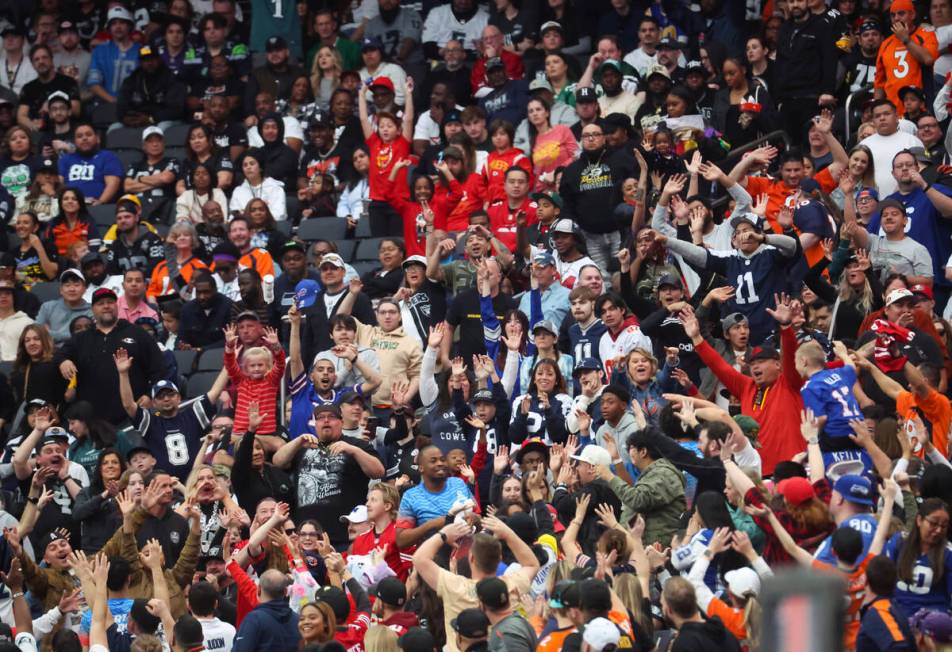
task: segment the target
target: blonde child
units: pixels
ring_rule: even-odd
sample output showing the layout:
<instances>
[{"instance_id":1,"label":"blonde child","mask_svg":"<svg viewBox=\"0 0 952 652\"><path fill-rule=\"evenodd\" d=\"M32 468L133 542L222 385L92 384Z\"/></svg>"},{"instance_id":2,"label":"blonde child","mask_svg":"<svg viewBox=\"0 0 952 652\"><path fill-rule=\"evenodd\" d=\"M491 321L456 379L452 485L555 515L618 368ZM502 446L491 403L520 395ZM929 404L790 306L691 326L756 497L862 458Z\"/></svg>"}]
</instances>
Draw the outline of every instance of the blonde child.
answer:
<instances>
[{"instance_id":1,"label":"blonde child","mask_svg":"<svg viewBox=\"0 0 952 652\"><path fill-rule=\"evenodd\" d=\"M225 326L225 344L224 364L229 376L237 391L233 429L237 433L243 433L247 430L249 406L252 402L258 404L262 420L257 430L257 434L271 434L277 431L277 398L285 367L285 353L279 342L277 332L272 328L264 328L264 346L251 347L243 350L240 368L236 359L237 325L233 323Z\"/></svg>"}]
</instances>

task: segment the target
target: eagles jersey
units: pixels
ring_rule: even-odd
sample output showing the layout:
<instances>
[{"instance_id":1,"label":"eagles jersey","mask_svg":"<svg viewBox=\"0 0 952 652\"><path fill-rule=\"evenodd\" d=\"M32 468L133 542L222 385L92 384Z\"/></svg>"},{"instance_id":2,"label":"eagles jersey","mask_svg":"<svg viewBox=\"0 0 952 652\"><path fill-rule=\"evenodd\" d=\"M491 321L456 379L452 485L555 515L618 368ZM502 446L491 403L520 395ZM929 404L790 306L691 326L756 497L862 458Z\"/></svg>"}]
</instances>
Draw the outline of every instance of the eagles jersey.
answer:
<instances>
[{"instance_id":1,"label":"eagles jersey","mask_svg":"<svg viewBox=\"0 0 952 652\"><path fill-rule=\"evenodd\" d=\"M852 389L857 379L855 370L851 366L845 365L840 368L822 370L809 378L800 390L805 408L812 409L817 418L825 415L827 419L823 429L824 434L830 437L847 437L853 432L849 422L863 418L861 410Z\"/></svg>"},{"instance_id":2,"label":"eagles jersey","mask_svg":"<svg viewBox=\"0 0 952 652\"><path fill-rule=\"evenodd\" d=\"M775 307L774 295L788 291L786 271L789 261L778 249L770 245L763 245L749 257L739 253L725 250L708 252L708 269L722 275L735 290L735 296L730 300L722 304L721 313L723 317L734 312L742 313L748 320L750 328L750 345L758 345L774 330L776 323L765 309Z\"/></svg>"},{"instance_id":3,"label":"eagles jersey","mask_svg":"<svg viewBox=\"0 0 952 652\"><path fill-rule=\"evenodd\" d=\"M181 407L176 415L170 418L163 417L158 413L138 407L133 420L133 425L143 438L150 451L157 460L156 468L166 471L184 482L190 472L193 460L198 453L201 441L214 411L213 406L204 394L201 398Z\"/></svg>"}]
</instances>

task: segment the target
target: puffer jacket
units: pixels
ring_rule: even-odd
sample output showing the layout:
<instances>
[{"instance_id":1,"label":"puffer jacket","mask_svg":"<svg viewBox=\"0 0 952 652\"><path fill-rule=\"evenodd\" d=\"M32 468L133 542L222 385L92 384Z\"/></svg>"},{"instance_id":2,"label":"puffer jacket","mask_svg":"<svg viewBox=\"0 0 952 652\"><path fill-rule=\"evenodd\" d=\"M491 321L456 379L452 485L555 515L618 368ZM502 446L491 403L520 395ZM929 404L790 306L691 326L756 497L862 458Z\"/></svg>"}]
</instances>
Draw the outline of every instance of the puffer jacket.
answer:
<instances>
[{"instance_id":1,"label":"puffer jacket","mask_svg":"<svg viewBox=\"0 0 952 652\"><path fill-rule=\"evenodd\" d=\"M672 535L678 530L681 514L686 510L685 492L686 482L684 477L671 462L665 459L660 459L653 462L643 471L634 485L630 485L616 475L609 481L609 485L621 501L623 507L621 522L628 522L637 514L641 514L645 520L644 543L648 545L659 542L664 546L670 545Z\"/></svg>"}]
</instances>

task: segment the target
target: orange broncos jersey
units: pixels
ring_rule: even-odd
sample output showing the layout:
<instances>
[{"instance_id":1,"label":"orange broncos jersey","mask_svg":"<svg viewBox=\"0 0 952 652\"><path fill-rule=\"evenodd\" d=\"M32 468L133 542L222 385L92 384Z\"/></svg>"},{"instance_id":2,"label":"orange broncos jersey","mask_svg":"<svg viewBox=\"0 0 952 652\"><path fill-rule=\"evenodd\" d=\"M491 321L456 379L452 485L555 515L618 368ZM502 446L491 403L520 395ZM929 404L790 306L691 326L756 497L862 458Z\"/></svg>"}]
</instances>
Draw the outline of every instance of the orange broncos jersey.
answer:
<instances>
[{"instance_id":1,"label":"orange broncos jersey","mask_svg":"<svg viewBox=\"0 0 952 652\"><path fill-rule=\"evenodd\" d=\"M876 62L875 88L883 90L887 98L901 111L902 104L898 93L901 88L908 85L922 87L922 66L907 48L896 36L892 35L881 44ZM936 59L939 55L936 34L931 26L919 26L910 38L923 47Z\"/></svg>"}]
</instances>

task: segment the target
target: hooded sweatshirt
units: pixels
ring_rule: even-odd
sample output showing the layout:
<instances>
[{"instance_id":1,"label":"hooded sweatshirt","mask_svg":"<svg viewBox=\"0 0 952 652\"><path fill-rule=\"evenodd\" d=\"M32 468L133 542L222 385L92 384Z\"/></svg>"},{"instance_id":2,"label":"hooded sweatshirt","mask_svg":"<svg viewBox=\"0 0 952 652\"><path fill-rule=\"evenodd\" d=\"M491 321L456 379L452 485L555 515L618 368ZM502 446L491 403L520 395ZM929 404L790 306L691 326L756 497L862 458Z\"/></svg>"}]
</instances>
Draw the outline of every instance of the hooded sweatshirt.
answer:
<instances>
[{"instance_id":1,"label":"hooded sweatshirt","mask_svg":"<svg viewBox=\"0 0 952 652\"><path fill-rule=\"evenodd\" d=\"M407 334L402 326L388 332L383 331L380 327L367 325L358 321L357 342L360 346L368 346L376 351L380 367L382 382L373 395L373 406L390 405L391 397L390 387L393 379L403 377L409 380L420 375L423 352L419 340Z\"/></svg>"},{"instance_id":2,"label":"hooded sweatshirt","mask_svg":"<svg viewBox=\"0 0 952 652\"><path fill-rule=\"evenodd\" d=\"M281 116L277 113L272 112L265 115L258 123L257 130L264 144L262 147L252 149L249 153L254 153L261 164L265 175L283 183L286 189L296 189L298 166L298 155L284 143L285 133L284 122ZM269 142L263 137L262 130L263 126L270 122L276 123L278 130L278 136L273 142Z\"/></svg>"},{"instance_id":3,"label":"hooded sweatshirt","mask_svg":"<svg viewBox=\"0 0 952 652\"><path fill-rule=\"evenodd\" d=\"M17 311L6 318L0 318L0 361L8 362L15 360L18 347L19 338L24 328L34 321L22 311Z\"/></svg>"},{"instance_id":4,"label":"hooded sweatshirt","mask_svg":"<svg viewBox=\"0 0 952 652\"><path fill-rule=\"evenodd\" d=\"M291 609L285 598L258 604L242 621L234 639L233 652L257 652L264 649L270 652L297 652L300 636L298 630L298 616Z\"/></svg>"},{"instance_id":5,"label":"hooded sweatshirt","mask_svg":"<svg viewBox=\"0 0 952 652\"><path fill-rule=\"evenodd\" d=\"M579 158L568 166L564 172L559 191L564 204L559 217L573 220L585 231L592 233L609 233L617 230L618 226L613 216L613 209L622 201L621 188L624 180L634 175L634 170L619 152L609 152L604 148L595 151L581 150Z\"/></svg>"},{"instance_id":6,"label":"hooded sweatshirt","mask_svg":"<svg viewBox=\"0 0 952 652\"><path fill-rule=\"evenodd\" d=\"M671 648L671 652L741 652L741 646L735 637L729 633L719 618L715 617L703 622L688 622L683 624L678 631L678 635Z\"/></svg>"}]
</instances>

